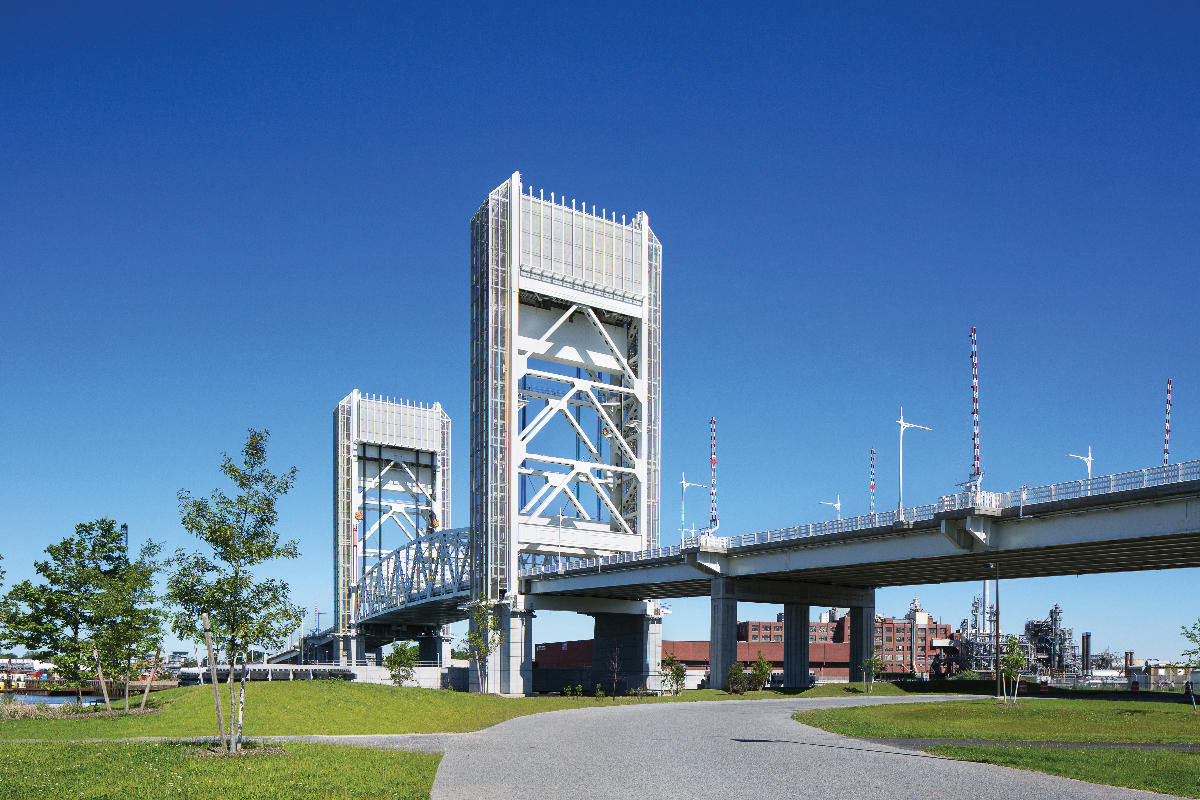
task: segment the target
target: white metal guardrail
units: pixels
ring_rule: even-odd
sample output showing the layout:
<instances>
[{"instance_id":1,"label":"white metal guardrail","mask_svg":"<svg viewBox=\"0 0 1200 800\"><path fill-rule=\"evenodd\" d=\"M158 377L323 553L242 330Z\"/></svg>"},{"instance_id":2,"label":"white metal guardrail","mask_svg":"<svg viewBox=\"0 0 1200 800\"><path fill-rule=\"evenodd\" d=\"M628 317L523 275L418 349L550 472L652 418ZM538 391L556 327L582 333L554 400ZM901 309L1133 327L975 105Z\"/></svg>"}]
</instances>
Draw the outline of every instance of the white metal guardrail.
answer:
<instances>
[{"instance_id":1,"label":"white metal guardrail","mask_svg":"<svg viewBox=\"0 0 1200 800\"><path fill-rule=\"evenodd\" d=\"M647 562L699 549L702 543L712 546L731 548L862 530L876 527L932 519L937 513L970 508L985 508L997 510L1053 501L1073 499L1200 479L1200 459L1175 464L1035 487L1026 486L1007 492L965 492L941 497L936 503L898 510L746 534L734 537L685 536L681 545L586 559L564 559L562 566L548 564L522 570L520 576L524 578L566 572L575 572L635 562Z\"/></svg>"}]
</instances>

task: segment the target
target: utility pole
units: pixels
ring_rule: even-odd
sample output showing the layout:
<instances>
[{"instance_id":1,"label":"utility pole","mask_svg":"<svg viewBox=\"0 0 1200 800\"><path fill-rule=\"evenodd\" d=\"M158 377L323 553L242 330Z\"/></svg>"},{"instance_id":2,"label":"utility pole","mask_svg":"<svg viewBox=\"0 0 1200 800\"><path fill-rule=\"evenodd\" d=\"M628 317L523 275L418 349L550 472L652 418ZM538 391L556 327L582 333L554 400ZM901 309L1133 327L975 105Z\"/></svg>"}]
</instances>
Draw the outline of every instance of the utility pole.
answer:
<instances>
[{"instance_id":1,"label":"utility pole","mask_svg":"<svg viewBox=\"0 0 1200 800\"><path fill-rule=\"evenodd\" d=\"M1168 378L1166 390L1165 423L1165 428L1163 454L1163 466L1166 467L1169 463L1169 449L1171 422L1172 390L1172 380Z\"/></svg>"},{"instance_id":2,"label":"utility pole","mask_svg":"<svg viewBox=\"0 0 1200 800\"><path fill-rule=\"evenodd\" d=\"M869 472L870 514L875 515L875 479L876 457L876 451L873 447L870 451Z\"/></svg>"}]
</instances>

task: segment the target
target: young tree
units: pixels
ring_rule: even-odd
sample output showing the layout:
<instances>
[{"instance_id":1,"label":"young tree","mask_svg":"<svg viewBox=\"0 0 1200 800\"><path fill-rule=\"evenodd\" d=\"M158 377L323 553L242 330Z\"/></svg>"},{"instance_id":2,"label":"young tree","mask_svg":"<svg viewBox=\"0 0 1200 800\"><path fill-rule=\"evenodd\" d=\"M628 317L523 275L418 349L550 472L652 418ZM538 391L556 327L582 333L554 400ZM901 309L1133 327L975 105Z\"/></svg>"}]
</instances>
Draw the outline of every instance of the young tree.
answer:
<instances>
[{"instance_id":1,"label":"young tree","mask_svg":"<svg viewBox=\"0 0 1200 800\"><path fill-rule=\"evenodd\" d=\"M726 691L731 694L742 694L746 692L748 687L748 681L741 662L735 660L728 670L726 678Z\"/></svg>"},{"instance_id":2,"label":"young tree","mask_svg":"<svg viewBox=\"0 0 1200 800\"><path fill-rule=\"evenodd\" d=\"M617 687L621 674L620 647L615 647L611 653L609 658L608 665L611 680L612 692L611 696L615 702L617 695Z\"/></svg>"},{"instance_id":3,"label":"young tree","mask_svg":"<svg viewBox=\"0 0 1200 800\"><path fill-rule=\"evenodd\" d=\"M228 745L231 752L240 749L246 683L242 680L236 728L233 714L235 667L239 658L246 664L246 652L251 646L270 647L280 645L304 618L303 608L291 602L288 583L276 578L256 580L255 569L274 559L299 557L296 541L279 542L277 502L294 485L295 467L277 476L266 467L269 432L250 429L243 446L241 465L224 453L220 470L233 484L237 492L233 498L217 488L206 498L197 498L184 489L178 495L182 526L206 545L202 551L188 552L181 548L171 557L167 599L177 611L171 618L171 628L181 639L200 642L204 636L200 615L208 613L213 634L230 665L228 687L230 711Z\"/></svg>"},{"instance_id":4,"label":"young tree","mask_svg":"<svg viewBox=\"0 0 1200 800\"><path fill-rule=\"evenodd\" d=\"M1189 669L1200 663L1200 619L1191 626L1181 626L1181 633L1185 640L1191 647L1182 651L1181 655Z\"/></svg>"},{"instance_id":5,"label":"young tree","mask_svg":"<svg viewBox=\"0 0 1200 800\"><path fill-rule=\"evenodd\" d=\"M397 643L384 659L384 666L388 669L392 682L397 686L401 686L405 683L412 680L418 661L419 649L416 644L406 643Z\"/></svg>"},{"instance_id":6,"label":"young tree","mask_svg":"<svg viewBox=\"0 0 1200 800\"><path fill-rule=\"evenodd\" d=\"M675 696L680 695L686 684L686 666L676 658L674 654L669 654L661 661L661 677L665 691Z\"/></svg>"},{"instance_id":7,"label":"young tree","mask_svg":"<svg viewBox=\"0 0 1200 800\"><path fill-rule=\"evenodd\" d=\"M1015 685L1020 673L1026 667L1026 659L1016 636L1010 634L1005 641L1001 662L1001 669L1003 701L1007 706L1010 685L1015 702Z\"/></svg>"},{"instance_id":8,"label":"young tree","mask_svg":"<svg viewBox=\"0 0 1200 800\"><path fill-rule=\"evenodd\" d=\"M489 605L485 597L481 595L470 604L470 619L466 642L466 646L476 670L481 693L489 693L490 677L486 666L488 658L502 642L503 635L496 617L496 610Z\"/></svg>"},{"instance_id":9,"label":"young tree","mask_svg":"<svg viewBox=\"0 0 1200 800\"><path fill-rule=\"evenodd\" d=\"M11 640L29 650L39 650L55 664L55 672L62 679L76 688L78 701L82 703L82 681L91 674L94 665L92 635L97 623L95 601L104 580L118 568L124 556L124 538L113 519L102 518L94 521L77 525L74 534L46 548L47 560L35 562L35 569L42 580L39 584L26 580L12 586L0 606L0 616Z\"/></svg>"},{"instance_id":10,"label":"young tree","mask_svg":"<svg viewBox=\"0 0 1200 800\"><path fill-rule=\"evenodd\" d=\"M872 650L872 655L863 661L861 665L863 672L864 687L868 695L872 694L874 680L883 670L883 661L882 656Z\"/></svg>"},{"instance_id":11,"label":"young tree","mask_svg":"<svg viewBox=\"0 0 1200 800\"><path fill-rule=\"evenodd\" d=\"M751 668L751 673L749 681L752 691L761 691L767 684L770 681L772 669L770 662L766 660L761 650L759 650L757 659Z\"/></svg>"},{"instance_id":12,"label":"young tree","mask_svg":"<svg viewBox=\"0 0 1200 800\"><path fill-rule=\"evenodd\" d=\"M114 678L120 676L124 689L124 710L129 711L129 690L132 674L148 666L147 656L161 646L165 613L160 609L153 581L160 564L155 560L162 546L149 540L142 547L138 559L132 562L124 554L114 569L101 577L94 601L95 629L93 635L100 659Z\"/></svg>"}]
</instances>

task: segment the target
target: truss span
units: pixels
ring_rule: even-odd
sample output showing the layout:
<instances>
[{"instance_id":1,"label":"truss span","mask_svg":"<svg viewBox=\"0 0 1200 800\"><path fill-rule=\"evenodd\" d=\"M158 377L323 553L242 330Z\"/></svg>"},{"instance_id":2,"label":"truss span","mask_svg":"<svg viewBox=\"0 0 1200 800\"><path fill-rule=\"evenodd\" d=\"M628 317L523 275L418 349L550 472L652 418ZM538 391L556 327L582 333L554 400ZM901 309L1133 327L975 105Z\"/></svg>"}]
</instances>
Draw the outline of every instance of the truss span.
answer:
<instances>
[{"instance_id":1,"label":"truss span","mask_svg":"<svg viewBox=\"0 0 1200 800\"><path fill-rule=\"evenodd\" d=\"M367 570L359 588L358 608L360 621L367 622L402 609L415 609L429 605L432 613L434 604L440 608L434 615L439 625L449 608L453 617L458 606L469 598L470 586L469 561L469 528L460 528L428 533L392 551Z\"/></svg>"}]
</instances>

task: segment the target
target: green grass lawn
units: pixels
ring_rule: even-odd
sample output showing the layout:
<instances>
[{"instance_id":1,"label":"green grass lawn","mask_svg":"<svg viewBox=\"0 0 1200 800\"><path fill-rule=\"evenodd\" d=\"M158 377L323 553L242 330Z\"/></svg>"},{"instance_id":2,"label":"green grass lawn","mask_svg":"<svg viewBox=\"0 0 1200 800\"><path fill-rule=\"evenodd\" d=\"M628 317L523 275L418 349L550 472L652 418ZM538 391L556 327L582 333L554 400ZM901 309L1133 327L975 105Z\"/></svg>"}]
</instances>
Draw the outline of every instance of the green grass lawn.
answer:
<instances>
[{"instance_id":1,"label":"green grass lawn","mask_svg":"<svg viewBox=\"0 0 1200 800\"><path fill-rule=\"evenodd\" d=\"M1089 699L1029 699L1015 706L1001 706L991 699L806 711L793 716L797 721L844 735L868 738L928 738L1107 742L1200 742L1200 715L1194 713L1190 704L1166 702Z\"/></svg>"},{"instance_id":2,"label":"green grass lawn","mask_svg":"<svg viewBox=\"0 0 1200 800\"><path fill-rule=\"evenodd\" d=\"M798 697L811 698L868 696L862 683L858 682L855 683L837 683L821 684L793 695ZM902 696L909 693L889 682L877 681L872 684L870 696Z\"/></svg>"},{"instance_id":3,"label":"green grass lawn","mask_svg":"<svg viewBox=\"0 0 1200 800\"><path fill-rule=\"evenodd\" d=\"M932 748L928 752L960 759L1020 768L1097 783L1158 792L1188 797L1200 797L1200 759L1193 753L1162 751L1145 751L1122 749L1054 749L1010 746L1000 747L973 747L943 746Z\"/></svg>"},{"instance_id":4,"label":"green grass lawn","mask_svg":"<svg viewBox=\"0 0 1200 800\"><path fill-rule=\"evenodd\" d=\"M249 736L278 735L460 732L478 730L520 715L571 708L614 706L613 699L554 697L505 698L447 691L406 688L340 681L248 682L244 733ZM215 736L217 732L211 686L205 685L168 690L151 695L161 712L142 716L66 719L0 720L0 740L27 738L53 739ZM781 693L766 691L737 696L716 690L694 690L675 698L618 699L615 704L782 697ZM223 705L227 708L228 694L223 692Z\"/></svg>"},{"instance_id":5,"label":"green grass lawn","mask_svg":"<svg viewBox=\"0 0 1200 800\"><path fill-rule=\"evenodd\" d=\"M312 745L287 744L285 754L259 753L231 758L197 757L198 747L174 744L122 743L48 743L40 744L0 744L0 799L55 798L74 800L108 798L221 798L225 800L261 800L301 798L428 798L441 756L421 753Z\"/></svg>"}]
</instances>

